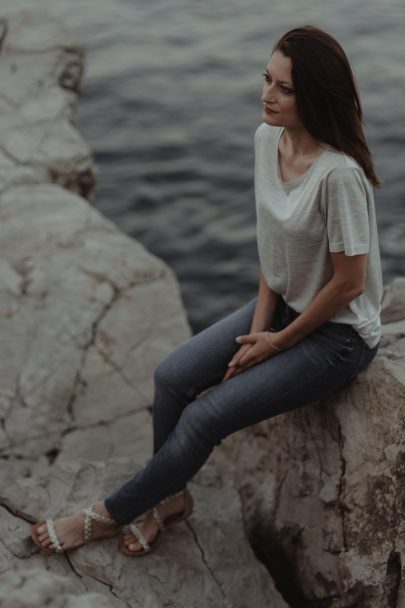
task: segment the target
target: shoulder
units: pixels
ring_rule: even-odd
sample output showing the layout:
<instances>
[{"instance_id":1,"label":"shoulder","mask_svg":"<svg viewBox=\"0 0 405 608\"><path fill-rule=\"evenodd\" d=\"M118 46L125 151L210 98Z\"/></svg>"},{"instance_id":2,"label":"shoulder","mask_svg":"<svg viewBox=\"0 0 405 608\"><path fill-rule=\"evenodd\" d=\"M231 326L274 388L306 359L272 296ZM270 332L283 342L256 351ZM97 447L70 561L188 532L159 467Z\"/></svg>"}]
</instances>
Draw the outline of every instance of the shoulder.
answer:
<instances>
[{"instance_id":1,"label":"shoulder","mask_svg":"<svg viewBox=\"0 0 405 608\"><path fill-rule=\"evenodd\" d=\"M361 166L352 158L348 155L343 153L332 151L328 151L322 173L322 181L328 193L346 191L356 192L368 195L372 195L373 191L372 185L366 176Z\"/></svg>"},{"instance_id":2,"label":"shoulder","mask_svg":"<svg viewBox=\"0 0 405 608\"><path fill-rule=\"evenodd\" d=\"M257 128L255 132L254 138L254 142L255 146L262 144L271 143L269 142L275 141L282 127L272 126L264 122L262 122Z\"/></svg>"}]
</instances>

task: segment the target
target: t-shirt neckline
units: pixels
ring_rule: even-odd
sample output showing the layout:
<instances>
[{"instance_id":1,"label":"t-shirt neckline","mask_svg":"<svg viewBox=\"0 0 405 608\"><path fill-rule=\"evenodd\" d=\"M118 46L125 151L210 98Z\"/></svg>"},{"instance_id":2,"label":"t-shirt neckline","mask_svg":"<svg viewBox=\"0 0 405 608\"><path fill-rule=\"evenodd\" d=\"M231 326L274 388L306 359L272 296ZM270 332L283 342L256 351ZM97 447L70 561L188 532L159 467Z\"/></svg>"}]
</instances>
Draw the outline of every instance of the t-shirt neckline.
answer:
<instances>
[{"instance_id":1,"label":"t-shirt neckline","mask_svg":"<svg viewBox=\"0 0 405 608\"><path fill-rule=\"evenodd\" d=\"M302 174L296 178L289 180L283 180L281 177L279 159L279 143L282 134L284 130L284 127L281 127L277 136L276 141L276 147L275 151L276 155L276 172L277 178L282 185L287 187L291 185L294 185L305 179L314 169L316 165L319 160L328 150L324 150L319 154L317 155L313 161L308 169Z\"/></svg>"}]
</instances>

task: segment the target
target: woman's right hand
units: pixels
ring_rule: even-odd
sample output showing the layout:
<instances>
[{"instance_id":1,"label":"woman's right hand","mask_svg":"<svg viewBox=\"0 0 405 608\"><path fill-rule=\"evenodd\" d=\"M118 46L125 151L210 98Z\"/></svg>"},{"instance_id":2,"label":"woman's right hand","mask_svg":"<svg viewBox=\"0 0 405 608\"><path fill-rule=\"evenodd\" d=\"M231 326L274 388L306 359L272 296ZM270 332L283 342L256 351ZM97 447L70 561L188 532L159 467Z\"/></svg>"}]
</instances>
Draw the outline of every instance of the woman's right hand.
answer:
<instances>
[{"instance_id":1,"label":"woman's right hand","mask_svg":"<svg viewBox=\"0 0 405 608\"><path fill-rule=\"evenodd\" d=\"M238 362L242 357L252 346L252 344L243 344L239 349L233 356L228 365L228 369L225 374L221 382L222 383L226 382L230 378L244 371L244 367L239 367Z\"/></svg>"}]
</instances>

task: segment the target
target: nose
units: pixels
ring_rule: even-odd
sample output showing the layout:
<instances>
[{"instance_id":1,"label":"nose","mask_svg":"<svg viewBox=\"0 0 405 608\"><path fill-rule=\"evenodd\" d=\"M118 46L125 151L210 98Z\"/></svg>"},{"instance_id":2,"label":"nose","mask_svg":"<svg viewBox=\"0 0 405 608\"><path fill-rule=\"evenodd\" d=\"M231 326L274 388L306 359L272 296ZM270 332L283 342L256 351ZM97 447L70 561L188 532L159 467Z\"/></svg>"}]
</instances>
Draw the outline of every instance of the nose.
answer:
<instances>
[{"instance_id":1,"label":"nose","mask_svg":"<svg viewBox=\"0 0 405 608\"><path fill-rule=\"evenodd\" d=\"M271 103L276 101L272 86L274 84L272 83L267 83L265 82L263 86L262 98L261 98L263 102L266 102Z\"/></svg>"}]
</instances>

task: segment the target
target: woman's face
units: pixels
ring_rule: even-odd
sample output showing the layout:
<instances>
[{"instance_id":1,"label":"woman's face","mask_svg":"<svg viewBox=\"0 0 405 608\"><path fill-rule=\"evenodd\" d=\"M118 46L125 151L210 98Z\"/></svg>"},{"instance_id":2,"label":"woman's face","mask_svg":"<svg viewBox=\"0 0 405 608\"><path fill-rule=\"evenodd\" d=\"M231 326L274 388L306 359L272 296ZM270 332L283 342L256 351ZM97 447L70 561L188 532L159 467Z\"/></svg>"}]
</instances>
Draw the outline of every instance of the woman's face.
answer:
<instances>
[{"instance_id":1,"label":"woman's face","mask_svg":"<svg viewBox=\"0 0 405 608\"><path fill-rule=\"evenodd\" d=\"M274 126L282 126L294 128L301 127L302 124L298 115L293 87L291 72L292 64L291 59L279 51L275 51L271 56L267 65L264 80L262 94L262 101L264 106L262 118L267 123Z\"/></svg>"}]
</instances>

